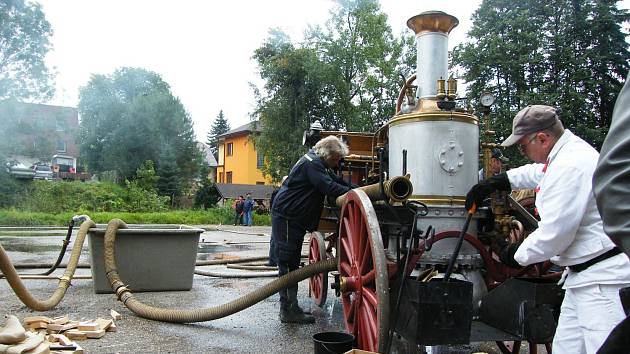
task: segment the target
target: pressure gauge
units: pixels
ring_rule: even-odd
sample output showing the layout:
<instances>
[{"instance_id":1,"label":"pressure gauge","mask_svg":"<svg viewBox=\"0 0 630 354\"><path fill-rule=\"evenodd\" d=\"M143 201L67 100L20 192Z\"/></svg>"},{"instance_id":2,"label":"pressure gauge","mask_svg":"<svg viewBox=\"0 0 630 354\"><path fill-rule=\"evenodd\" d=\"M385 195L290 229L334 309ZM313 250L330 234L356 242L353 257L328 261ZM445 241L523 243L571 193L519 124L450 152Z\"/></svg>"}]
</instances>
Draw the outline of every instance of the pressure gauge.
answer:
<instances>
[{"instance_id":1,"label":"pressure gauge","mask_svg":"<svg viewBox=\"0 0 630 354\"><path fill-rule=\"evenodd\" d=\"M495 98L493 94L489 92L483 92L480 97L480 101L481 105L485 107L489 107L495 102Z\"/></svg>"}]
</instances>

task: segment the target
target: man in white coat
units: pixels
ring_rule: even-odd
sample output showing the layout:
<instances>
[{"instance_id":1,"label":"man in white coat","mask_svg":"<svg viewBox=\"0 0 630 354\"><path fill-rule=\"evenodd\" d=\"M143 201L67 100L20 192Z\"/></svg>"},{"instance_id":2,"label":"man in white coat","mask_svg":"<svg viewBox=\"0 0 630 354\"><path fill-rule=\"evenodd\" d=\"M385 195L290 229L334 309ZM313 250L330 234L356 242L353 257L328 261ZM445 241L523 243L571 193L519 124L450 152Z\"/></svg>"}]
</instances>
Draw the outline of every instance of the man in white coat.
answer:
<instances>
[{"instance_id":1,"label":"man in white coat","mask_svg":"<svg viewBox=\"0 0 630 354\"><path fill-rule=\"evenodd\" d=\"M611 331L625 316L618 294L619 289L630 285L630 263L627 256L620 251L604 232L601 218L593 195L591 182L598 158L598 152L583 140L564 128L554 107L534 104L523 109L515 116L511 135L503 142L502 146L518 145L519 151L535 162L491 177L474 186L467 195L466 208L470 209L473 202L480 205L484 198L496 190L534 188L537 194L536 207L541 219L538 229L532 233L519 245L510 245L500 253L501 259L507 264L524 266L549 260L565 269L563 276L565 294L553 343L553 353L564 354L595 353Z\"/></svg>"}]
</instances>

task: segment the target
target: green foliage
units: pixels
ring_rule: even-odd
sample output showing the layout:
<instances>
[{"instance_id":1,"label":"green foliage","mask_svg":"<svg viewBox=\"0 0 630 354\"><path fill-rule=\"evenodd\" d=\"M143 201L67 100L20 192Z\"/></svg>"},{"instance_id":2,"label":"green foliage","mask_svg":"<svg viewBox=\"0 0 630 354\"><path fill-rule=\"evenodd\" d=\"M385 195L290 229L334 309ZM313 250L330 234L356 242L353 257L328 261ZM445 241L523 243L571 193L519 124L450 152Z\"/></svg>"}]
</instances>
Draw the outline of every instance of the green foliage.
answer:
<instances>
[{"instance_id":1,"label":"green foliage","mask_svg":"<svg viewBox=\"0 0 630 354\"><path fill-rule=\"evenodd\" d=\"M177 165L178 178L182 181L180 189L184 189L192 182L201 161L201 153L197 148L191 119L179 100L173 96L167 83L157 74L143 69L133 68L122 68L109 75L93 75L87 85L80 90L79 111L82 117L79 138L81 156L94 174L112 170L117 171L120 180L134 179L137 170L145 160L159 161L164 146L169 146L173 152L173 163Z\"/></svg>"},{"instance_id":2,"label":"green foliage","mask_svg":"<svg viewBox=\"0 0 630 354\"><path fill-rule=\"evenodd\" d=\"M119 212L90 212L78 210L75 212L47 213L37 212L26 212L14 210L0 210L0 224L5 225L18 226L55 225L66 226L71 218L75 215L86 214L97 223L104 224L115 218L119 218L130 224L174 224L197 225L212 225L231 224L233 220L233 210L228 206L224 207L202 210L198 210L159 212L133 213ZM269 215L254 215L254 225L270 225L270 219Z\"/></svg>"},{"instance_id":3,"label":"green foliage","mask_svg":"<svg viewBox=\"0 0 630 354\"><path fill-rule=\"evenodd\" d=\"M136 171L136 178L134 182L136 183L138 187L146 191L153 192L157 191L157 183L160 178L156 174L153 161L147 159Z\"/></svg>"},{"instance_id":4,"label":"green foliage","mask_svg":"<svg viewBox=\"0 0 630 354\"><path fill-rule=\"evenodd\" d=\"M45 64L45 56L52 47L49 40L53 32L49 23L44 16L41 5L35 2L26 2L22 0L0 0L0 100L8 98L29 99L46 99L52 97L54 91L52 75Z\"/></svg>"},{"instance_id":5,"label":"green foliage","mask_svg":"<svg viewBox=\"0 0 630 354\"><path fill-rule=\"evenodd\" d=\"M336 129L344 128L350 131L373 131L392 117L400 87L399 72L410 72L410 64L415 61L415 54L411 57L402 55L405 44L410 44L407 36L399 40L394 38L391 28L387 23L387 15L381 12L378 0L347 0L338 2L338 7L331 12L332 17L328 21L325 29L315 28L308 33L308 47L315 49L319 57L332 71L328 78L333 89L329 93L329 104L333 104L333 116L317 117L324 125Z\"/></svg>"},{"instance_id":6,"label":"green foliage","mask_svg":"<svg viewBox=\"0 0 630 354\"><path fill-rule=\"evenodd\" d=\"M527 0L516 2L505 0L485 0L473 16L473 26L468 34L469 41L458 46L453 53L453 63L464 69L464 79L469 82L468 95L475 104L480 94L485 91L493 92L497 97L492 116L492 128L497 131L497 141L502 141L510 134L512 119L517 111L530 104L546 104L562 108L561 118L566 126L598 148L602 143L609 125L615 100L630 66L626 34L621 31L621 24L630 19L629 11L617 9L615 1L575 0ZM520 162L524 160L514 151L508 151L508 156Z\"/></svg>"},{"instance_id":7,"label":"green foliage","mask_svg":"<svg viewBox=\"0 0 630 354\"><path fill-rule=\"evenodd\" d=\"M408 72L415 57L415 51L409 49L412 45L412 36L395 39L388 24L386 15L382 13L378 2L374 0L354 0L339 2L324 30L316 26L309 31L307 41L300 45L293 44L287 35L279 30L273 29L261 47L256 50L253 57L259 65L261 78L265 81L263 93L255 90L258 102L255 114L262 124L262 133L255 139L256 149L267 157L262 171L276 183L289 172L290 168L306 149L301 145L303 132L317 118L327 130L373 131L392 116L400 85L399 71Z\"/></svg>"},{"instance_id":8,"label":"green foliage","mask_svg":"<svg viewBox=\"0 0 630 354\"><path fill-rule=\"evenodd\" d=\"M168 209L168 197L159 197L155 191L151 192L140 188L136 182L127 182L127 189L117 184L107 182L93 183L54 181L40 181L36 180L19 183L19 188L13 190L9 195L13 203L3 203L3 207L11 207L17 210L50 213L59 213L74 210L80 210L88 212L126 211L133 212L161 211Z\"/></svg>"},{"instance_id":9,"label":"green foliage","mask_svg":"<svg viewBox=\"0 0 630 354\"><path fill-rule=\"evenodd\" d=\"M206 144L209 146L212 153L215 157L215 159L218 159L218 136L226 133L231 130L230 125L227 119L226 119L222 110L220 110L219 114L213 122L210 130L207 134L207 140Z\"/></svg>"},{"instance_id":10,"label":"green foliage","mask_svg":"<svg viewBox=\"0 0 630 354\"><path fill-rule=\"evenodd\" d=\"M166 196L159 196L156 189L147 190L140 185L137 180L135 180L130 182L126 180L126 185L127 187L124 199L124 210L131 212L140 212L163 211L168 209L170 198Z\"/></svg>"},{"instance_id":11,"label":"green foliage","mask_svg":"<svg viewBox=\"0 0 630 354\"><path fill-rule=\"evenodd\" d=\"M215 185L208 177L210 170L209 166L205 165L204 164L200 172L201 185L197 191L195 197L194 206L197 208L201 208L206 209L210 208L215 207L220 198L220 195Z\"/></svg>"},{"instance_id":12,"label":"green foliage","mask_svg":"<svg viewBox=\"0 0 630 354\"><path fill-rule=\"evenodd\" d=\"M21 189L21 181L15 179L11 177L5 168L7 162L4 156L0 153L0 208L5 208L14 205L17 201L17 196L15 192Z\"/></svg>"},{"instance_id":13,"label":"green foliage","mask_svg":"<svg viewBox=\"0 0 630 354\"><path fill-rule=\"evenodd\" d=\"M322 80L321 72L325 70L325 65L318 60L314 51L309 49L295 49L291 43L285 41L289 39L282 32L272 32L271 36L261 48L257 49L254 57L259 63L261 70L261 75L266 81L265 86L268 96L259 98L258 113L262 128L261 134L255 137L255 144L257 151L268 158L262 169L265 174L271 176L272 180L279 181L281 177L287 173L292 165L305 150L301 143L301 132L309 127L309 117L314 117L322 115L329 109L318 102L324 93L326 87Z\"/></svg>"},{"instance_id":14,"label":"green foliage","mask_svg":"<svg viewBox=\"0 0 630 354\"><path fill-rule=\"evenodd\" d=\"M163 152L160 156L158 163L158 169L157 173L159 177L157 183L158 193L161 195L170 197L171 206L173 206L177 197L181 195L181 180L179 174L179 169L175 162L175 154L170 146L164 146Z\"/></svg>"}]
</instances>

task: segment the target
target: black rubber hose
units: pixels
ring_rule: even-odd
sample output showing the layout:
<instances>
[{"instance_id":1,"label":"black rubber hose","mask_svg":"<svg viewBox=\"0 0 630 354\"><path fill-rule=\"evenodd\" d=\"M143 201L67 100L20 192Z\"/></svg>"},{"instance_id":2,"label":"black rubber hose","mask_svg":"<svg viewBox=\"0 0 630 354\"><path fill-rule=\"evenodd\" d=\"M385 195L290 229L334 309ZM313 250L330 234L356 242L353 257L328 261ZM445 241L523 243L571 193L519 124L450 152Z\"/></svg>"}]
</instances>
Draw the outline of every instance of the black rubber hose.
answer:
<instances>
[{"instance_id":1,"label":"black rubber hose","mask_svg":"<svg viewBox=\"0 0 630 354\"><path fill-rule=\"evenodd\" d=\"M448 266L444 278L443 282L448 282L453 271L455 263L459 254L464 238L469 226L472 217L476 210L476 206L473 202L473 205L469 211L466 220L462 229L459 235L457 242L456 247L449 261Z\"/></svg>"},{"instance_id":2,"label":"black rubber hose","mask_svg":"<svg viewBox=\"0 0 630 354\"><path fill-rule=\"evenodd\" d=\"M89 219L81 225L71 253L68 267L59 281L58 287L48 299L44 300L39 300L33 297L32 295L24 285L12 264L6 252L0 244L0 268L6 277L8 282L15 293L22 302L28 307L33 310L40 311L46 311L52 309L61 301L69 287L78 263L84 240L90 227L96 227L95 223Z\"/></svg>"},{"instance_id":3,"label":"black rubber hose","mask_svg":"<svg viewBox=\"0 0 630 354\"><path fill-rule=\"evenodd\" d=\"M62 247L55 263L50 266L48 270L42 273L28 274L18 274L21 275L38 275L45 276L49 275L56 270L59 266L64 256L71 237L73 228L75 222L73 218L69 223L66 237L63 242ZM0 274L0 279L4 279L4 274Z\"/></svg>"}]
</instances>

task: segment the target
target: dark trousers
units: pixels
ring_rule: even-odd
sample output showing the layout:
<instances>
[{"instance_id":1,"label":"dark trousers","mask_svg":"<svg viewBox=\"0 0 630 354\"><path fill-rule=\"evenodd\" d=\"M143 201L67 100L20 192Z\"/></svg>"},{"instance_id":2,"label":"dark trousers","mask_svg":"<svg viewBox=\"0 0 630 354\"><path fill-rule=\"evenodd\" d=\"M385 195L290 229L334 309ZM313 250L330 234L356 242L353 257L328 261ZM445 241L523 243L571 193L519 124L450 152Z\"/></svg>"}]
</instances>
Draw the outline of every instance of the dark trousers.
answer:
<instances>
[{"instance_id":1,"label":"dark trousers","mask_svg":"<svg viewBox=\"0 0 630 354\"><path fill-rule=\"evenodd\" d=\"M275 247L275 242L273 237L271 237L270 240L269 259L269 260L268 264L272 266L277 266L278 264Z\"/></svg>"},{"instance_id":2,"label":"dark trousers","mask_svg":"<svg viewBox=\"0 0 630 354\"><path fill-rule=\"evenodd\" d=\"M301 255L302 244L306 230L302 227L288 220L278 216L272 216L272 239L274 244L275 256L278 266L280 276L284 275L299 268ZM297 294L298 286L297 283L279 292L281 303L286 304L297 303Z\"/></svg>"},{"instance_id":3,"label":"dark trousers","mask_svg":"<svg viewBox=\"0 0 630 354\"><path fill-rule=\"evenodd\" d=\"M243 223L243 216L241 212L235 212L234 224L237 225L242 225Z\"/></svg>"}]
</instances>

